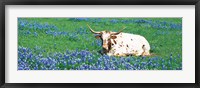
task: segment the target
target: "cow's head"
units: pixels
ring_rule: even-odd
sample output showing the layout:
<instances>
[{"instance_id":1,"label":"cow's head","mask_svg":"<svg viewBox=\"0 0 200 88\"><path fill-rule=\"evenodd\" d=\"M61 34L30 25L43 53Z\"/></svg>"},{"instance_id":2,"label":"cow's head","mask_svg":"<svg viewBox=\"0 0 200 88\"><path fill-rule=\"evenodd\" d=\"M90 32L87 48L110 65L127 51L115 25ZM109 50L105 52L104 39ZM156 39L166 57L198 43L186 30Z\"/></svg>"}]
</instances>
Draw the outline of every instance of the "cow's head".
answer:
<instances>
[{"instance_id":1,"label":"cow's head","mask_svg":"<svg viewBox=\"0 0 200 88\"><path fill-rule=\"evenodd\" d=\"M104 52L107 53L111 48L112 43L111 45L111 39L116 39L117 38L116 34L117 35L122 32L123 29L124 31L125 27L118 32L104 31L97 32L95 31L87 24L87 25L92 33L94 33L96 38L99 39L103 40L102 41L102 47Z\"/></svg>"}]
</instances>

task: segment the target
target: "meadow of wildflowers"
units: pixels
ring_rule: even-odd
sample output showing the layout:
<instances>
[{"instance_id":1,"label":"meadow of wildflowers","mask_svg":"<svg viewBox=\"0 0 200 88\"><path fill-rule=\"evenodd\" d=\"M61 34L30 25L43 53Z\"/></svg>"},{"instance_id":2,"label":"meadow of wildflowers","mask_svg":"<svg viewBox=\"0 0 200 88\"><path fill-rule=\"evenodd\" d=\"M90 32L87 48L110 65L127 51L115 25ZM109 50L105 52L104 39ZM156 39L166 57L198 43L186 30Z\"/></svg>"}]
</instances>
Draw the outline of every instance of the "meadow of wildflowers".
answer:
<instances>
[{"instance_id":1,"label":"meadow of wildflowers","mask_svg":"<svg viewBox=\"0 0 200 88\"><path fill-rule=\"evenodd\" d=\"M182 18L18 18L18 70L182 70ZM97 31L107 30L112 31L117 31L126 25L126 29L122 32L132 33L135 34L139 34L145 37L149 42L151 46L151 52L154 56L144 57L137 57L133 56L121 57L116 57L112 56L102 55L98 52L101 50L101 41L94 38L94 36L89 30L85 24L90 24L93 29Z\"/></svg>"}]
</instances>

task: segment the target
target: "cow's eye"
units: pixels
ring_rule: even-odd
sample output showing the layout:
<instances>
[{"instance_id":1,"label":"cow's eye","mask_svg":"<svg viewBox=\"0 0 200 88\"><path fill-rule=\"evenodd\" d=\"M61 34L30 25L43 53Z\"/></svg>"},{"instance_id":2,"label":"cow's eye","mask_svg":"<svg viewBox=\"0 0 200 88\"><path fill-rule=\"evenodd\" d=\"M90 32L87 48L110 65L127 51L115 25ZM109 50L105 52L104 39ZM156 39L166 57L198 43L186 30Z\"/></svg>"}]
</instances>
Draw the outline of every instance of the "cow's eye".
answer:
<instances>
[{"instance_id":1,"label":"cow's eye","mask_svg":"<svg viewBox=\"0 0 200 88\"><path fill-rule=\"evenodd\" d=\"M112 45L114 45L113 42Z\"/></svg>"}]
</instances>

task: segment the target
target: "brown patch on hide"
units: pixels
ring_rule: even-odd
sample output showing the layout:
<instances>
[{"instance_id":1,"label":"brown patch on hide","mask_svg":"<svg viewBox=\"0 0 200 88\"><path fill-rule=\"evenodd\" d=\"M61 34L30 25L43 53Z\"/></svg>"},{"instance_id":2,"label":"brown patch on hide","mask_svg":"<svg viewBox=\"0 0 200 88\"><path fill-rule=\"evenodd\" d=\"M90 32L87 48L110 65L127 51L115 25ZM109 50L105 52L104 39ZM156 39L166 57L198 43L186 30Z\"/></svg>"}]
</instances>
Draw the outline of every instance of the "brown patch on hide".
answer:
<instances>
[{"instance_id":1,"label":"brown patch on hide","mask_svg":"<svg viewBox=\"0 0 200 88\"><path fill-rule=\"evenodd\" d=\"M111 49L111 39L108 39L108 51L112 50Z\"/></svg>"},{"instance_id":2,"label":"brown patch on hide","mask_svg":"<svg viewBox=\"0 0 200 88\"><path fill-rule=\"evenodd\" d=\"M113 40L116 45L118 43L114 40Z\"/></svg>"}]
</instances>

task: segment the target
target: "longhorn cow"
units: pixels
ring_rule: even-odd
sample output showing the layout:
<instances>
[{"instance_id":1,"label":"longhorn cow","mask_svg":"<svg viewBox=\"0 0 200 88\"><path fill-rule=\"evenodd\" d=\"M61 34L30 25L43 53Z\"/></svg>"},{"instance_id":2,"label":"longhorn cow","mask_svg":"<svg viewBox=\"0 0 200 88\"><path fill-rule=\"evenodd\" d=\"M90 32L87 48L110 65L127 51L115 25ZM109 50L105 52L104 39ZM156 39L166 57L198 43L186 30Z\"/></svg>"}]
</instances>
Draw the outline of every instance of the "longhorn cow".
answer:
<instances>
[{"instance_id":1,"label":"longhorn cow","mask_svg":"<svg viewBox=\"0 0 200 88\"><path fill-rule=\"evenodd\" d=\"M125 27L118 32L106 31L102 31L98 32L94 31L87 23L87 25L92 33L94 33L96 38L99 39L101 39L102 43L102 53L111 56L126 56L130 55L139 56L149 56L150 54L150 46L148 42L143 36L135 34L125 33L121 32L125 29Z\"/></svg>"}]
</instances>

